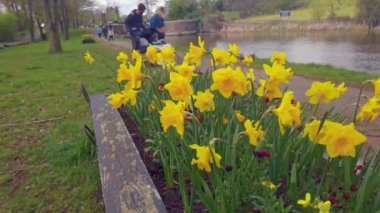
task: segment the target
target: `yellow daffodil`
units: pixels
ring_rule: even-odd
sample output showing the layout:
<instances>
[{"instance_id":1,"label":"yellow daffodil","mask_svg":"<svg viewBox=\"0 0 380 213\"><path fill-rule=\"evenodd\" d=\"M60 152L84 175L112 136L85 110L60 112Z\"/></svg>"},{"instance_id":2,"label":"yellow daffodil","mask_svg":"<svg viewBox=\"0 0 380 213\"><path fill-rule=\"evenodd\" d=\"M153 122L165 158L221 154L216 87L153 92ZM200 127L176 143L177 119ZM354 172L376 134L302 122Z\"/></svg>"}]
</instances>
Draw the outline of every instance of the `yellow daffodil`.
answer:
<instances>
[{"instance_id":1,"label":"yellow daffodil","mask_svg":"<svg viewBox=\"0 0 380 213\"><path fill-rule=\"evenodd\" d=\"M301 123L300 114L301 116L301 105L299 101L294 105L293 106L292 102L294 98L293 92L289 91L287 91L284 95L281 104L278 108L273 111L277 115L281 133L283 134L284 132L284 126L288 126L291 127L294 125L299 126Z\"/></svg>"},{"instance_id":2,"label":"yellow daffodil","mask_svg":"<svg viewBox=\"0 0 380 213\"><path fill-rule=\"evenodd\" d=\"M122 63L123 64L120 64L118 69L117 72L118 72L117 77L117 82L120 83L124 80L130 80L131 78L129 69L128 69L126 64Z\"/></svg>"},{"instance_id":3,"label":"yellow daffodil","mask_svg":"<svg viewBox=\"0 0 380 213\"><path fill-rule=\"evenodd\" d=\"M137 89L141 87L142 81L144 77L143 76L141 72L142 60L142 58L138 58L135 65L129 64L130 79L127 79L131 85L131 86L133 89Z\"/></svg>"},{"instance_id":4,"label":"yellow daffodil","mask_svg":"<svg viewBox=\"0 0 380 213\"><path fill-rule=\"evenodd\" d=\"M261 184L265 187L271 190L274 190L276 187L274 183L270 181L262 181Z\"/></svg>"},{"instance_id":5,"label":"yellow daffodil","mask_svg":"<svg viewBox=\"0 0 380 213\"><path fill-rule=\"evenodd\" d=\"M246 76L247 80L254 81L255 79L254 70L253 69L249 69L249 70L250 71L246 72Z\"/></svg>"},{"instance_id":6,"label":"yellow daffodil","mask_svg":"<svg viewBox=\"0 0 380 213\"><path fill-rule=\"evenodd\" d=\"M240 53L240 48L237 44L233 43L231 44L229 44L229 50L233 55L238 56Z\"/></svg>"},{"instance_id":7,"label":"yellow daffodil","mask_svg":"<svg viewBox=\"0 0 380 213\"><path fill-rule=\"evenodd\" d=\"M121 51L120 51L116 59L118 59L116 60L123 64L126 64L128 59L128 56L125 52Z\"/></svg>"},{"instance_id":8,"label":"yellow daffodil","mask_svg":"<svg viewBox=\"0 0 380 213\"><path fill-rule=\"evenodd\" d=\"M195 101L194 106L200 110L200 112L213 111L215 110L214 96L210 91L208 88L205 92L202 92L198 91L196 96L194 96Z\"/></svg>"},{"instance_id":9,"label":"yellow daffodil","mask_svg":"<svg viewBox=\"0 0 380 213\"><path fill-rule=\"evenodd\" d=\"M243 61L242 59L242 64L243 62L246 66L250 66L253 62L253 60L252 56L248 55L249 56L244 56Z\"/></svg>"},{"instance_id":10,"label":"yellow daffodil","mask_svg":"<svg viewBox=\"0 0 380 213\"><path fill-rule=\"evenodd\" d=\"M235 114L239 122L244 122L245 118L245 116L240 113L242 112L237 110L236 109Z\"/></svg>"},{"instance_id":11,"label":"yellow daffodil","mask_svg":"<svg viewBox=\"0 0 380 213\"><path fill-rule=\"evenodd\" d=\"M221 156L217 153L215 151L212 147L208 146L200 146L196 144L193 144L189 145L190 148L196 150L196 159L194 158L192 159L191 164L192 165L196 164L199 170L208 172L209 173L212 171L210 163L214 163L214 160L217 167L221 168L220 159L221 161Z\"/></svg>"},{"instance_id":12,"label":"yellow daffodil","mask_svg":"<svg viewBox=\"0 0 380 213\"><path fill-rule=\"evenodd\" d=\"M311 199L311 195L310 193L306 193L305 198L305 200L300 199L300 200L297 201L297 204L302 205L304 209L305 208L308 207L310 204Z\"/></svg>"},{"instance_id":13,"label":"yellow daffodil","mask_svg":"<svg viewBox=\"0 0 380 213\"><path fill-rule=\"evenodd\" d=\"M330 211L331 206L331 202L329 201L325 201L327 202L320 201L319 203L318 201L317 207L319 211L319 213L329 213Z\"/></svg>"},{"instance_id":14,"label":"yellow daffodil","mask_svg":"<svg viewBox=\"0 0 380 213\"><path fill-rule=\"evenodd\" d=\"M196 74L194 74L195 66L192 66L187 63L188 62L183 62L182 65L175 66L175 70L179 72L178 73L182 76L186 78L191 82L191 81L194 76L196 76Z\"/></svg>"},{"instance_id":15,"label":"yellow daffodil","mask_svg":"<svg viewBox=\"0 0 380 213\"><path fill-rule=\"evenodd\" d=\"M347 92L347 87L346 87L344 82L340 84L337 88L337 94L338 92L337 96L338 98L343 95Z\"/></svg>"},{"instance_id":16,"label":"yellow daffodil","mask_svg":"<svg viewBox=\"0 0 380 213\"><path fill-rule=\"evenodd\" d=\"M336 89L335 84L334 84L330 81L324 82L314 81L311 86L309 90L306 91L305 95L310 97L309 102L309 103L313 104L317 104L321 101L325 103L328 103L333 100L338 98L342 95L347 91L347 89L344 84L344 83L340 84Z\"/></svg>"},{"instance_id":17,"label":"yellow daffodil","mask_svg":"<svg viewBox=\"0 0 380 213\"><path fill-rule=\"evenodd\" d=\"M217 48L213 48L211 52L211 53L213 57L211 60L211 62L212 66L216 66L220 65L224 67L225 66L230 63L230 53L224 50L219 49Z\"/></svg>"},{"instance_id":18,"label":"yellow daffodil","mask_svg":"<svg viewBox=\"0 0 380 213\"><path fill-rule=\"evenodd\" d=\"M116 93L112 94L107 97L108 99L108 104L112 106L112 107L116 109L121 107L124 101L124 97L122 93Z\"/></svg>"},{"instance_id":19,"label":"yellow daffodil","mask_svg":"<svg viewBox=\"0 0 380 213\"><path fill-rule=\"evenodd\" d=\"M293 73L290 68L286 68L282 65L277 63L275 63L271 66L265 64L264 63L263 68L265 72L269 77L269 80L267 81L273 81L271 82L277 86L277 87L281 85L282 84L287 84L289 83L289 79L293 76Z\"/></svg>"},{"instance_id":20,"label":"yellow daffodil","mask_svg":"<svg viewBox=\"0 0 380 213\"><path fill-rule=\"evenodd\" d=\"M238 63L239 60L238 60L237 56L230 54L229 57L228 62L230 65L234 65L234 64Z\"/></svg>"},{"instance_id":21,"label":"yellow daffodil","mask_svg":"<svg viewBox=\"0 0 380 213\"><path fill-rule=\"evenodd\" d=\"M252 122L251 120L246 120L244 123L245 131L244 133L249 137L249 141L251 145L256 146L258 145L258 141L260 140L264 140L265 139L265 135L264 132L261 127L259 122L256 122L255 127L253 127Z\"/></svg>"},{"instance_id":22,"label":"yellow daffodil","mask_svg":"<svg viewBox=\"0 0 380 213\"><path fill-rule=\"evenodd\" d=\"M156 106L154 102L152 101L148 106L148 111L152 112L156 110Z\"/></svg>"},{"instance_id":23,"label":"yellow daffodil","mask_svg":"<svg viewBox=\"0 0 380 213\"><path fill-rule=\"evenodd\" d=\"M150 45L147 49L147 50L145 54L146 57L151 64L155 64L157 61L157 50L154 46Z\"/></svg>"},{"instance_id":24,"label":"yellow daffodil","mask_svg":"<svg viewBox=\"0 0 380 213\"><path fill-rule=\"evenodd\" d=\"M222 121L222 122L224 125L228 125L229 123L229 119L227 119L227 118L223 116Z\"/></svg>"},{"instance_id":25,"label":"yellow daffodil","mask_svg":"<svg viewBox=\"0 0 380 213\"><path fill-rule=\"evenodd\" d=\"M380 99L374 97L370 99L369 99L367 103L362 106L357 118L362 122L364 121L362 120L367 120L371 122L375 120L376 120L380 113Z\"/></svg>"},{"instance_id":26,"label":"yellow daffodil","mask_svg":"<svg viewBox=\"0 0 380 213\"><path fill-rule=\"evenodd\" d=\"M136 61L142 59L142 56L138 51L134 50L132 52L132 59Z\"/></svg>"},{"instance_id":27,"label":"yellow daffodil","mask_svg":"<svg viewBox=\"0 0 380 213\"><path fill-rule=\"evenodd\" d=\"M319 143L318 142L321 136L321 130L318 135L318 131L320 127L321 121L317 119L316 119L305 125L304 134L305 137L307 134L311 142Z\"/></svg>"},{"instance_id":28,"label":"yellow daffodil","mask_svg":"<svg viewBox=\"0 0 380 213\"><path fill-rule=\"evenodd\" d=\"M237 81L237 85L234 91L238 94L242 96L246 94L249 91L251 84L249 80L248 81L245 75L242 71L240 67L237 67L235 71L234 70L236 81Z\"/></svg>"},{"instance_id":29,"label":"yellow daffodil","mask_svg":"<svg viewBox=\"0 0 380 213\"><path fill-rule=\"evenodd\" d=\"M132 88L130 83L128 83L122 92L112 94L108 96L109 101L107 102L114 108L120 108L123 104L127 104L130 101L132 106L136 105L137 101L137 97L138 91L137 91Z\"/></svg>"},{"instance_id":30,"label":"yellow daffodil","mask_svg":"<svg viewBox=\"0 0 380 213\"><path fill-rule=\"evenodd\" d=\"M376 80L371 81L373 82L372 83L374 87L374 96L379 99L380 99L380 78Z\"/></svg>"},{"instance_id":31,"label":"yellow daffodil","mask_svg":"<svg viewBox=\"0 0 380 213\"><path fill-rule=\"evenodd\" d=\"M123 104L125 104L130 101L132 106L136 105L137 99L136 97L138 93L138 91L134 90L131 83L130 81L125 87L124 91L123 92Z\"/></svg>"},{"instance_id":32,"label":"yellow daffodil","mask_svg":"<svg viewBox=\"0 0 380 213\"><path fill-rule=\"evenodd\" d=\"M196 46L191 42L190 44L189 51L185 56L184 60L189 64L195 64L196 66L200 66L202 61L202 56L206 53L206 49L204 47L204 40L203 42L200 36L198 38L198 45L200 46Z\"/></svg>"},{"instance_id":33,"label":"yellow daffodil","mask_svg":"<svg viewBox=\"0 0 380 213\"><path fill-rule=\"evenodd\" d=\"M338 123L329 122L324 130L323 130L325 135L319 140L320 144L326 145L327 153L331 158L342 156L348 156L355 157L356 153L356 146L362 143L366 140L366 137L355 129L354 124L352 123L345 125Z\"/></svg>"},{"instance_id":34,"label":"yellow daffodil","mask_svg":"<svg viewBox=\"0 0 380 213\"><path fill-rule=\"evenodd\" d=\"M162 59L165 64L167 64L175 62L175 50L173 46L169 45L165 45L161 50Z\"/></svg>"},{"instance_id":35,"label":"yellow daffodil","mask_svg":"<svg viewBox=\"0 0 380 213\"><path fill-rule=\"evenodd\" d=\"M92 64L94 62L94 58L92 56L89 51L85 51L87 52L84 54L84 60L90 64Z\"/></svg>"},{"instance_id":36,"label":"yellow daffodil","mask_svg":"<svg viewBox=\"0 0 380 213\"><path fill-rule=\"evenodd\" d=\"M238 83L237 83L235 75L232 69L233 68L227 67L229 68L225 68L219 69L217 70L212 73L212 77L214 82L211 88L212 91L216 90L220 90L219 91L224 98L229 98L232 94L233 92L236 88Z\"/></svg>"},{"instance_id":37,"label":"yellow daffodil","mask_svg":"<svg viewBox=\"0 0 380 213\"><path fill-rule=\"evenodd\" d=\"M162 126L165 133L167 132L169 127L172 126L177 129L176 130L177 132L182 138L184 134L184 122L185 114L184 116L185 105L182 101L176 104L173 101L169 100L165 101L165 105L162 111L158 112L160 113L160 121Z\"/></svg>"},{"instance_id":38,"label":"yellow daffodil","mask_svg":"<svg viewBox=\"0 0 380 213\"><path fill-rule=\"evenodd\" d=\"M259 87L256 91L256 95L260 97L263 97L265 93L265 89L266 81L267 80L261 79L259 81L260 86Z\"/></svg>"},{"instance_id":39,"label":"yellow daffodil","mask_svg":"<svg viewBox=\"0 0 380 213\"><path fill-rule=\"evenodd\" d=\"M271 62L272 63L276 63L282 65L284 65L286 61L286 53L284 52L276 52L276 51L272 53Z\"/></svg>"},{"instance_id":40,"label":"yellow daffodil","mask_svg":"<svg viewBox=\"0 0 380 213\"><path fill-rule=\"evenodd\" d=\"M193 90L191 85L188 79L177 73L171 72L170 75L170 82L165 85L164 88L169 91L170 97L174 100L184 101L188 101L191 95L193 95Z\"/></svg>"}]
</instances>

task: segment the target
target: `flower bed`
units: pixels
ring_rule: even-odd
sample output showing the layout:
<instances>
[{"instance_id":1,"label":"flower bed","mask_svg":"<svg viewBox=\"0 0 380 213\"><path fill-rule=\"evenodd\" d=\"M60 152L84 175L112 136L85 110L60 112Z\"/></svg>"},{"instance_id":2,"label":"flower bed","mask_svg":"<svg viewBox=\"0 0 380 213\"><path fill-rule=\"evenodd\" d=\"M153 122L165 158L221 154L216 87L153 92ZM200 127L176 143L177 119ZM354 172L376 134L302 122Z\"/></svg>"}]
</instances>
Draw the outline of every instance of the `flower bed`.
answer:
<instances>
[{"instance_id":1,"label":"flower bed","mask_svg":"<svg viewBox=\"0 0 380 213\"><path fill-rule=\"evenodd\" d=\"M94 38L92 34L85 34L83 35L82 36L82 43L85 44L91 43L95 43L95 42Z\"/></svg>"},{"instance_id":2,"label":"flower bed","mask_svg":"<svg viewBox=\"0 0 380 213\"><path fill-rule=\"evenodd\" d=\"M286 212L292 210L306 212L324 212L344 210L358 212L374 212L380 208L380 160L378 152L361 149L367 137L356 129L357 122L373 122L380 113L380 79L366 82L362 85L372 84L375 89L374 96L363 106L358 106L353 121L349 121L332 109L326 112L319 107L321 102L327 103L342 96L347 90L343 82L337 86L331 82L314 82L305 94L311 99L306 103L300 103L291 91L281 89L293 75L291 69L286 67L286 57L284 53L274 53L270 65L263 65L267 78L256 81L252 66L253 58L249 56L242 56L237 45L231 44L228 51L214 48L211 52L206 50L203 41L199 38L198 45L190 44L189 51L181 62L175 61L175 49L167 45L158 52L154 47L149 47L145 55L148 63L161 65L164 69L160 67L148 68L148 64L144 65L142 56L134 51L131 56L121 52L117 58L120 63L117 78L118 83L125 84L124 91L109 95L109 104L116 108L125 107L136 122L148 145L145 149L161 164L168 187L178 187L185 211L190 212L194 210L194 204L200 201L210 212L245 212L258 210L268 212ZM214 72L201 72L202 57L210 56L210 62L214 68Z\"/></svg>"}]
</instances>

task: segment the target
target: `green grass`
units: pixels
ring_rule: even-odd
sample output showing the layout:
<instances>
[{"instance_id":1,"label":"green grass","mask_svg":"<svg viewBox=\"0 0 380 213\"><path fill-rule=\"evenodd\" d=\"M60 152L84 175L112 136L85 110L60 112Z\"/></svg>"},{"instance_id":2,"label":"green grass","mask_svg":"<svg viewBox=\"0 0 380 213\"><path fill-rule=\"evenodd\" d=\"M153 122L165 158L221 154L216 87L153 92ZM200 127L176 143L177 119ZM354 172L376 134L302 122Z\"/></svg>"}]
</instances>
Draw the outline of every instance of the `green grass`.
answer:
<instances>
[{"instance_id":1,"label":"green grass","mask_svg":"<svg viewBox=\"0 0 380 213\"><path fill-rule=\"evenodd\" d=\"M92 127L89 108L79 91L79 82L83 82L90 94L116 90L114 74L99 59L98 54L111 63L111 67L117 65L115 58L117 51L112 49L101 43L82 45L81 40L82 31L74 31L70 40L62 43L64 51L62 54L48 55L48 42L42 42L0 50L0 143L0 212L103 212L103 207L101 203L100 181L96 156L95 148L82 132L82 125L86 124ZM1 125L54 118L63 116L65 119L37 124L19 125L5 127ZM90 65L83 61L83 53L87 50L94 54L95 63Z\"/></svg>"},{"instance_id":2,"label":"green grass","mask_svg":"<svg viewBox=\"0 0 380 213\"><path fill-rule=\"evenodd\" d=\"M327 19L330 15L331 7L330 0L311 0L305 7L295 10L293 10L291 15L287 20L308 20L317 19L318 15L322 19ZM334 10L337 17L350 17L352 18L356 16L357 12L357 7L356 7L358 0L341 0L341 5L338 5L336 0L334 0ZM259 22L266 21L281 20L278 14L266 14L268 15L256 16L245 19L245 21L255 21Z\"/></svg>"},{"instance_id":3,"label":"green grass","mask_svg":"<svg viewBox=\"0 0 380 213\"><path fill-rule=\"evenodd\" d=\"M231 20L240 19L240 12L236 11L226 11L222 12L222 13L225 20Z\"/></svg>"},{"instance_id":4,"label":"green grass","mask_svg":"<svg viewBox=\"0 0 380 213\"><path fill-rule=\"evenodd\" d=\"M378 78L380 77L380 75L375 75L367 72L361 71L355 71L342 68L337 68L333 66L329 65L311 64L307 64L293 63L287 62L287 67L291 67L295 74L319 80L327 81L328 80L343 82L347 83L346 84L358 87L365 81L368 80ZM262 64L270 64L269 59L259 59L259 58L255 60L255 68L262 69Z\"/></svg>"}]
</instances>

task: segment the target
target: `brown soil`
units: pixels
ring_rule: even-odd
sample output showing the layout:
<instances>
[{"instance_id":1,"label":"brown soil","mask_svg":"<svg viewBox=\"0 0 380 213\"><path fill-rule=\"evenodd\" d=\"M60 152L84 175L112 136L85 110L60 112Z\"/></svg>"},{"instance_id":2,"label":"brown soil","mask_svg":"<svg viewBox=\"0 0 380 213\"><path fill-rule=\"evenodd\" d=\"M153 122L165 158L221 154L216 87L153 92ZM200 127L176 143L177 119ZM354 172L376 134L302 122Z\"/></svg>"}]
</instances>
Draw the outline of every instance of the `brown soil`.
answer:
<instances>
[{"instance_id":1,"label":"brown soil","mask_svg":"<svg viewBox=\"0 0 380 213\"><path fill-rule=\"evenodd\" d=\"M166 184L164 174L162 168L159 163L155 161L151 153L144 151L146 145L145 140L138 128L136 124L128 114L127 109L122 107L118 110L135 144L146 167L166 207L169 213L183 213L184 209L179 189L178 187L167 187ZM205 208L203 205L198 203L198 204L193 205L193 212L204 212ZM187 187L190 190L190 184L188 180Z\"/></svg>"}]
</instances>

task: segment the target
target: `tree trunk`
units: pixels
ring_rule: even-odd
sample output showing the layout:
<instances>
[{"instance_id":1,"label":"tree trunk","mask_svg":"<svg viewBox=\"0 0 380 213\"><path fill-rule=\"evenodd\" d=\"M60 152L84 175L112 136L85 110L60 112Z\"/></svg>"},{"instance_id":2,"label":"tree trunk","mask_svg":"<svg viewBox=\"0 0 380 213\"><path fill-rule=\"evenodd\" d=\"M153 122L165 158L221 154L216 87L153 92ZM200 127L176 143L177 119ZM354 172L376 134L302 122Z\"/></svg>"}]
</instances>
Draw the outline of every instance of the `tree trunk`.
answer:
<instances>
[{"instance_id":1,"label":"tree trunk","mask_svg":"<svg viewBox=\"0 0 380 213\"><path fill-rule=\"evenodd\" d=\"M67 4L66 0L60 0L60 4L61 10L62 20L63 30L64 38L65 40L69 40L69 24L68 11Z\"/></svg>"},{"instance_id":2,"label":"tree trunk","mask_svg":"<svg viewBox=\"0 0 380 213\"><path fill-rule=\"evenodd\" d=\"M58 24L58 0L44 0L45 11L46 19L49 23L49 36L50 44L49 53L58 53L62 52L62 50L59 33ZM52 2L52 5L50 5L50 2Z\"/></svg>"},{"instance_id":3,"label":"tree trunk","mask_svg":"<svg viewBox=\"0 0 380 213\"><path fill-rule=\"evenodd\" d=\"M35 33L34 26L33 11L33 7L32 0L29 0L27 1L28 5L28 10L29 31L32 43L33 42L35 41Z\"/></svg>"}]
</instances>

